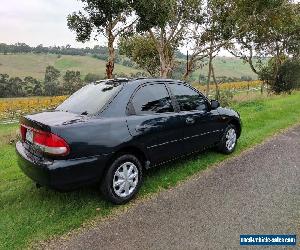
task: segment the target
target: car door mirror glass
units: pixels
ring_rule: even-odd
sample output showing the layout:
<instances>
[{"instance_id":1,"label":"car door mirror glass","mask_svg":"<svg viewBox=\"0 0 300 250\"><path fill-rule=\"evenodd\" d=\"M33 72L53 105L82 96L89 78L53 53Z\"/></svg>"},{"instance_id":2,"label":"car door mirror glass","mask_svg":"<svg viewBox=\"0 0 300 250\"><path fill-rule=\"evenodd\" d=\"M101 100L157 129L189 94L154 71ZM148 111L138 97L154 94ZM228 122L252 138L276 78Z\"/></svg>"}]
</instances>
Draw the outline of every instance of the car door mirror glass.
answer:
<instances>
[{"instance_id":1,"label":"car door mirror glass","mask_svg":"<svg viewBox=\"0 0 300 250\"><path fill-rule=\"evenodd\" d=\"M211 108L214 109L218 109L216 108L220 107L220 105L219 101L215 100L211 100Z\"/></svg>"}]
</instances>

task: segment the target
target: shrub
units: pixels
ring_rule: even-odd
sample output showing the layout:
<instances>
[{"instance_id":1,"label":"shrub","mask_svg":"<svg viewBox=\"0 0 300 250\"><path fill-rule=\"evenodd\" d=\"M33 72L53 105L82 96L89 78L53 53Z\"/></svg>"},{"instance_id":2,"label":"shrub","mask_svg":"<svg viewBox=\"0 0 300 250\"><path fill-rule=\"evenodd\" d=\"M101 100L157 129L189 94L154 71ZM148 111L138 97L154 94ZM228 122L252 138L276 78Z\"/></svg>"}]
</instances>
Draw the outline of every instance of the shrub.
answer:
<instances>
[{"instance_id":1,"label":"shrub","mask_svg":"<svg viewBox=\"0 0 300 250\"><path fill-rule=\"evenodd\" d=\"M272 90L276 93L286 92L290 93L292 90L300 87L300 60L292 59L288 59L279 67L278 74L274 83L272 86Z\"/></svg>"},{"instance_id":2,"label":"shrub","mask_svg":"<svg viewBox=\"0 0 300 250\"><path fill-rule=\"evenodd\" d=\"M225 91L220 91L219 93L219 97L218 99L220 100L218 100L222 106L228 106L232 103L233 97L234 96L232 92L229 90L223 90Z\"/></svg>"},{"instance_id":3,"label":"shrub","mask_svg":"<svg viewBox=\"0 0 300 250\"><path fill-rule=\"evenodd\" d=\"M262 68L259 74L260 79L264 81L264 83L271 86L271 90L277 94L284 92L290 93L294 89L300 87L300 59L292 59L285 56L280 56L277 60L274 58L269 59L267 65Z\"/></svg>"},{"instance_id":4,"label":"shrub","mask_svg":"<svg viewBox=\"0 0 300 250\"><path fill-rule=\"evenodd\" d=\"M88 73L84 78L84 82L87 83L89 83L104 79L105 78L101 75L92 73Z\"/></svg>"}]
</instances>

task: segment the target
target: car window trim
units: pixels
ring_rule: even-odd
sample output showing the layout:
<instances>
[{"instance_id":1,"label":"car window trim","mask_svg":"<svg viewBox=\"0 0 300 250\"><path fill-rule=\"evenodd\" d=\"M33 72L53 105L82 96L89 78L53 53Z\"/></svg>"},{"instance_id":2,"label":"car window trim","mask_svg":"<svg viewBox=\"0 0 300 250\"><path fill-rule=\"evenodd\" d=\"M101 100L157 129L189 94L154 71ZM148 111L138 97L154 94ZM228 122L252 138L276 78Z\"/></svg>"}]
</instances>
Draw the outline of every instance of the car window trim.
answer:
<instances>
[{"instance_id":1,"label":"car window trim","mask_svg":"<svg viewBox=\"0 0 300 250\"><path fill-rule=\"evenodd\" d=\"M172 98L166 85L164 82L160 81L151 82L149 81L150 82L145 82L137 87L133 92L129 99L129 100L126 106L126 114L129 116L134 116L132 115L138 116L157 115L168 114L172 114L176 113L175 110L175 108L173 104ZM154 85L156 84L160 84L164 85L165 89L171 100L171 103L174 111L172 112L157 113L145 114L136 114L136 112L133 105L132 100L138 91L142 88L148 85Z\"/></svg>"},{"instance_id":2,"label":"car window trim","mask_svg":"<svg viewBox=\"0 0 300 250\"><path fill-rule=\"evenodd\" d=\"M177 81L179 82L173 81L167 81L166 83L167 87L170 92L170 94L176 103L176 107L178 108L178 113L186 112L190 112L195 113L200 111L201 112L206 113L210 111L211 109L210 102L208 98L202 94L202 93L192 86L185 82ZM194 110L184 111L180 110L180 106L178 101L176 97L173 93L170 87L169 88L169 84L173 84L182 85L189 88L193 90L201 96L205 101L207 105L207 110L203 111L204 110Z\"/></svg>"},{"instance_id":3,"label":"car window trim","mask_svg":"<svg viewBox=\"0 0 300 250\"><path fill-rule=\"evenodd\" d=\"M173 113L178 113L180 112L180 108L175 96L173 94L171 91L171 90L168 85L168 83L171 81L158 81L163 84L164 84L171 99L171 101L174 111Z\"/></svg>"},{"instance_id":4,"label":"car window trim","mask_svg":"<svg viewBox=\"0 0 300 250\"><path fill-rule=\"evenodd\" d=\"M124 87L124 83L120 83L121 88L120 89L120 90L113 95L106 103L99 111L92 115L88 115L91 117L97 117L101 115L110 105L118 95L123 89Z\"/></svg>"}]
</instances>

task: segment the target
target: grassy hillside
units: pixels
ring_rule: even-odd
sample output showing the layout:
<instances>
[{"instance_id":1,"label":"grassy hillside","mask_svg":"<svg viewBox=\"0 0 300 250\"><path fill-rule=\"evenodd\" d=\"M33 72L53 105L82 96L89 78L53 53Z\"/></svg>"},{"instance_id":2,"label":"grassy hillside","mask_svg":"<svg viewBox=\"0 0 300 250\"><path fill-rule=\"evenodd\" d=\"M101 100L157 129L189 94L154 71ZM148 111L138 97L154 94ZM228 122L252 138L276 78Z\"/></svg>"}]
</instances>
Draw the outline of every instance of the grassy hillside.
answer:
<instances>
[{"instance_id":1,"label":"grassy hillside","mask_svg":"<svg viewBox=\"0 0 300 250\"><path fill-rule=\"evenodd\" d=\"M31 76L39 79L43 79L46 66L52 65L59 69L63 75L66 70L79 70L84 77L88 73L92 73L99 74L104 76L105 72L105 61L93 58L89 56L70 56L64 55L60 57L53 54L15 54L13 55L0 55L0 73L6 73L12 76L24 77ZM236 77L239 78L242 76L249 76L256 80L257 77L251 70L248 64L244 64L241 60L234 58L227 58L221 57L215 59L214 63L216 76ZM116 64L115 73L117 74L124 73L128 75L131 73L135 73L140 70ZM205 76L207 73L207 65L202 69L196 71L193 75L193 79L197 80L200 72ZM185 64L185 61L181 62Z\"/></svg>"},{"instance_id":2,"label":"grassy hillside","mask_svg":"<svg viewBox=\"0 0 300 250\"><path fill-rule=\"evenodd\" d=\"M59 69L63 74L68 70L79 70L84 77L88 73L93 73L105 76L105 61L101 60L88 56L73 56L63 55L59 57L53 54L11 54L9 55L0 55L0 73L6 73L12 76L17 76L22 78L27 76L31 76L40 79L44 79L45 69L48 65L52 65ZM127 74L134 73L141 71L136 69L117 64L116 63L115 72L116 74L125 73Z\"/></svg>"},{"instance_id":3,"label":"grassy hillside","mask_svg":"<svg viewBox=\"0 0 300 250\"><path fill-rule=\"evenodd\" d=\"M249 65L245 63L241 60L237 58L221 57L216 57L218 58L215 58L213 64L214 62L215 73L217 77L219 76L234 77L241 78L241 76L250 76L253 80L257 80L257 75L251 70ZM207 65L193 73L193 77L194 79L198 79L200 73L203 75L207 75L208 67Z\"/></svg>"}]
</instances>

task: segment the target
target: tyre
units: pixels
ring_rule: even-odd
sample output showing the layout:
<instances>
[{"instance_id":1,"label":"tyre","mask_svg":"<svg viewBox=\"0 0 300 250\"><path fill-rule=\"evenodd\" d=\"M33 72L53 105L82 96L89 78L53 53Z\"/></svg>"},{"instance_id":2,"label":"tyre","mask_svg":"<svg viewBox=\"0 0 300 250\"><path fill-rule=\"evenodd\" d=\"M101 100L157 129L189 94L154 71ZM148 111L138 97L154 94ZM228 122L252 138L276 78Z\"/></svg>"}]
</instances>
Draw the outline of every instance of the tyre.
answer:
<instances>
[{"instance_id":1,"label":"tyre","mask_svg":"<svg viewBox=\"0 0 300 250\"><path fill-rule=\"evenodd\" d=\"M142 166L138 158L133 155L129 154L124 154L115 159L106 172L101 184L101 191L105 198L115 204L122 204L126 203L132 199L136 195L139 190L142 183Z\"/></svg>"},{"instance_id":2,"label":"tyre","mask_svg":"<svg viewBox=\"0 0 300 250\"><path fill-rule=\"evenodd\" d=\"M231 124L229 124L227 128L225 130L224 135L223 135L220 143L217 148L218 150L219 151L225 154L230 154L235 150L237 143L237 130L235 126Z\"/></svg>"}]
</instances>

